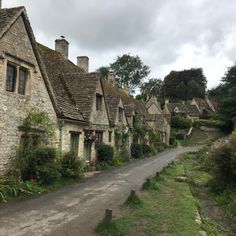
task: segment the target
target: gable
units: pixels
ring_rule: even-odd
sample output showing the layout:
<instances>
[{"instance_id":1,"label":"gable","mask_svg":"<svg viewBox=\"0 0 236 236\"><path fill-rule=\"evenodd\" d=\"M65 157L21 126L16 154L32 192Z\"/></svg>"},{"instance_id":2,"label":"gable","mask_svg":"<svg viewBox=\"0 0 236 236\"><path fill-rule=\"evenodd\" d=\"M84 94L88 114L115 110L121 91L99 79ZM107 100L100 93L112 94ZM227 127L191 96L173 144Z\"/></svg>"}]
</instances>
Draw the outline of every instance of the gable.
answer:
<instances>
[{"instance_id":1,"label":"gable","mask_svg":"<svg viewBox=\"0 0 236 236\"><path fill-rule=\"evenodd\" d=\"M163 113L159 110L161 109L159 108L154 104L153 104L148 108L148 112L151 114L160 114Z\"/></svg>"},{"instance_id":2,"label":"gable","mask_svg":"<svg viewBox=\"0 0 236 236\"><path fill-rule=\"evenodd\" d=\"M101 80L98 78L97 80L95 92L92 95L93 99L92 102L91 113L89 121L94 124L100 125L104 125L108 126L109 125L109 121L107 109L104 95L103 90L101 83ZM96 105L96 95L100 95L101 97L102 102L101 106L101 110L97 110Z\"/></svg>"}]
</instances>

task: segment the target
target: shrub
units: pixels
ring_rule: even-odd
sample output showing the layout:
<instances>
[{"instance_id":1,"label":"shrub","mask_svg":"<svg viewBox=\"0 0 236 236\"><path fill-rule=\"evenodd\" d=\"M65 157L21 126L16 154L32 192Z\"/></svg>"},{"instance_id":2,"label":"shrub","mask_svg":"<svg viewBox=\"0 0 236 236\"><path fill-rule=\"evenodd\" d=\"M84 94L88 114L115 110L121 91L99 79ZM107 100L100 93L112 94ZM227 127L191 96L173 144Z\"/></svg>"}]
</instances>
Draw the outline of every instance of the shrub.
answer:
<instances>
[{"instance_id":1,"label":"shrub","mask_svg":"<svg viewBox=\"0 0 236 236\"><path fill-rule=\"evenodd\" d=\"M149 145L145 144L142 145L143 155L147 156L145 155L149 156L147 155L152 155L153 154L153 150Z\"/></svg>"},{"instance_id":2,"label":"shrub","mask_svg":"<svg viewBox=\"0 0 236 236\"><path fill-rule=\"evenodd\" d=\"M140 144L133 143L131 146L131 156L134 158L139 159L137 158L142 158L143 156L143 152L142 145Z\"/></svg>"},{"instance_id":3,"label":"shrub","mask_svg":"<svg viewBox=\"0 0 236 236\"><path fill-rule=\"evenodd\" d=\"M219 191L220 190L225 188L228 186L232 185L236 185L236 137L234 134L231 139L229 143L223 145L212 151L209 158L209 162L212 172L214 179L214 181Z\"/></svg>"},{"instance_id":4,"label":"shrub","mask_svg":"<svg viewBox=\"0 0 236 236\"><path fill-rule=\"evenodd\" d=\"M200 127L202 126L211 128L215 128L222 129L224 127L225 123L223 121L219 120L215 120L211 119L209 120L197 119L199 120L195 120L193 124L195 128L196 127Z\"/></svg>"},{"instance_id":5,"label":"shrub","mask_svg":"<svg viewBox=\"0 0 236 236\"><path fill-rule=\"evenodd\" d=\"M183 129L189 129L191 127L192 123L193 122L189 119L178 116L172 116L171 119L171 126L172 128Z\"/></svg>"},{"instance_id":6,"label":"shrub","mask_svg":"<svg viewBox=\"0 0 236 236\"><path fill-rule=\"evenodd\" d=\"M178 132L178 134L177 132L175 136L177 140L184 140L185 138L185 134L180 132Z\"/></svg>"},{"instance_id":7,"label":"shrub","mask_svg":"<svg viewBox=\"0 0 236 236\"><path fill-rule=\"evenodd\" d=\"M40 184L47 184L51 183L60 177L59 168L59 163L58 163L56 150L52 148L36 148L31 150L29 149L24 150L20 151L20 157L21 164L20 168L21 172L21 177L23 181L34 179Z\"/></svg>"},{"instance_id":8,"label":"shrub","mask_svg":"<svg viewBox=\"0 0 236 236\"><path fill-rule=\"evenodd\" d=\"M78 159L74 153L69 152L69 153L64 154L61 160L61 173L62 177L67 178L79 178L83 177L85 166L84 162L82 160L78 160Z\"/></svg>"},{"instance_id":9,"label":"shrub","mask_svg":"<svg viewBox=\"0 0 236 236\"><path fill-rule=\"evenodd\" d=\"M103 144L104 145L100 145L97 150L97 160L100 162L107 162L112 161L114 153L114 151L113 147L109 145Z\"/></svg>"}]
</instances>

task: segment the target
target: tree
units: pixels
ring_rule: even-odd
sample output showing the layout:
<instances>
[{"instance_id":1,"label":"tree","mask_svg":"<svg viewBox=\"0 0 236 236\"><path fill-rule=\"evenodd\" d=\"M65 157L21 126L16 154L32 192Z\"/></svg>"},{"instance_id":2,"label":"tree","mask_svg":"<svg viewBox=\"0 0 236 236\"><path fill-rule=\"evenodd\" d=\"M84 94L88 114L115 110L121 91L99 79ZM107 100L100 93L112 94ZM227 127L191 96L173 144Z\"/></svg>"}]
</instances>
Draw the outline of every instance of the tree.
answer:
<instances>
[{"instance_id":1,"label":"tree","mask_svg":"<svg viewBox=\"0 0 236 236\"><path fill-rule=\"evenodd\" d=\"M236 64L231 67L229 67L225 75L222 79L222 80L224 87L228 88L236 86Z\"/></svg>"},{"instance_id":2,"label":"tree","mask_svg":"<svg viewBox=\"0 0 236 236\"><path fill-rule=\"evenodd\" d=\"M185 85L183 81L176 87L176 93L179 99L184 100L186 99L187 90L187 86Z\"/></svg>"},{"instance_id":3,"label":"tree","mask_svg":"<svg viewBox=\"0 0 236 236\"><path fill-rule=\"evenodd\" d=\"M193 97L204 98L205 96L205 89L196 82L197 81L192 80L188 82L187 87L187 91L188 99L192 99Z\"/></svg>"},{"instance_id":4,"label":"tree","mask_svg":"<svg viewBox=\"0 0 236 236\"><path fill-rule=\"evenodd\" d=\"M140 89L141 91L141 93L145 98L153 96L156 97L160 96L162 85L163 87L163 81L161 79L157 79L153 78L154 79L150 79L149 81L142 84Z\"/></svg>"},{"instance_id":5,"label":"tree","mask_svg":"<svg viewBox=\"0 0 236 236\"><path fill-rule=\"evenodd\" d=\"M124 54L123 56L118 56L115 62L111 64L110 63L110 67L114 72L116 76L117 84L119 87L123 88L127 86L131 94L132 94L137 87L141 85L142 81L147 77L150 72L150 70L148 66L143 64L142 60L137 56L132 56L128 54Z\"/></svg>"},{"instance_id":6,"label":"tree","mask_svg":"<svg viewBox=\"0 0 236 236\"><path fill-rule=\"evenodd\" d=\"M109 67L105 66L103 66L101 67L96 70L100 75L103 80L107 80L109 71Z\"/></svg>"},{"instance_id":7,"label":"tree","mask_svg":"<svg viewBox=\"0 0 236 236\"><path fill-rule=\"evenodd\" d=\"M180 92L180 85L179 87L180 83L183 89L185 89L186 88L182 85L184 84L187 88L190 81L195 81L190 83L190 89L192 85L193 86L197 89L198 93L193 94L197 97L203 97L205 94L205 92L207 81L205 77L201 68L197 68L195 69L186 70L180 71L171 71L164 79L164 85L162 91L162 95L165 97L169 97L176 100L179 99L183 99L185 100L189 99L189 93L185 93L185 91ZM198 86L195 85L198 84ZM185 94L185 96L182 95ZM178 87L178 92L177 90Z\"/></svg>"}]
</instances>

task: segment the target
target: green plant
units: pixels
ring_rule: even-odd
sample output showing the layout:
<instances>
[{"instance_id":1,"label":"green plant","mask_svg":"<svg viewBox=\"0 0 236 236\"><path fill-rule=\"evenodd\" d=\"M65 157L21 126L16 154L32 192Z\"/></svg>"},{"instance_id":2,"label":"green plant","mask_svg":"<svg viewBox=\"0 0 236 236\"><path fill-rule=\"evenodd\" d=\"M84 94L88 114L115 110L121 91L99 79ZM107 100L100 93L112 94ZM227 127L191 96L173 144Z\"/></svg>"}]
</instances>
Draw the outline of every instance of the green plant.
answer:
<instances>
[{"instance_id":1,"label":"green plant","mask_svg":"<svg viewBox=\"0 0 236 236\"><path fill-rule=\"evenodd\" d=\"M221 129L223 128L225 124L224 122L220 120L215 120L211 119L207 120L200 119L196 120L195 120L193 124L194 127L200 127L202 126L212 128L216 128Z\"/></svg>"},{"instance_id":2,"label":"green plant","mask_svg":"<svg viewBox=\"0 0 236 236\"><path fill-rule=\"evenodd\" d=\"M140 144L133 143L131 146L131 156L134 158L138 159L143 157L143 152L142 145Z\"/></svg>"},{"instance_id":3,"label":"green plant","mask_svg":"<svg viewBox=\"0 0 236 236\"><path fill-rule=\"evenodd\" d=\"M59 168L59 164L57 158L57 153L55 149L53 148L37 148L33 149L24 149L19 152L19 157L21 164L20 168L21 172L21 177L23 181L34 179L40 184L49 184L56 180L60 177Z\"/></svg>"},{"instance_id":4,"label":"green plant","mask_svg":"<svg viewBox=\"0 0 236 236\"><path fill-rule=\"evenodd\" d=\"M84 173L85 164L84 163L82 160L78 160L78 159L74 153L69 152L64 154L61 160L61 168L60 170L62 177L67 178L79 178L83 177Z\"/></svg>"},{"instance_id":5,"label":"green plant","mask_svg":"<svg viewBox=\"0 0 236 236\"><path fill-rule=\"evenodd\" d=\"M131 207L132 208L136 208L141 205L142 205L143 202L142 201L140 197L135 193L134 194L130 194L126 201L125 201L124 205L127 206Z\"/></svg>"},{"instance_id":6,"label":"green plant","mask_svg":"<svg viewBox=\"0 0 236 236\"><path fill-rule=\"evenodd\" d=\"M189 129L191 127L192 123L193 122L189 119L176 115L177 116L172 116L171 119L171 126L172 128L183 129Z\"/></svg>"},{"instance_id":7,"label":"green plant","mask_svg":"<svg viewBox=\"0 0 236 236\"><path fill-rule=\"evenodd\" d=\"M112 161L114 153L114 151L113 147L109 145L103 144L102 146L101 144L97 150L97 160L100 162L107 162Z\"/></svg>"},{"instance_id":8,"label":"green plant","mask_svg":"<svg viewBox=\"0 0 236 236\"><path fill-rule=\"evenodd\" d=\"M153 150L149 145L145 144L142 145L143 155L145 156L149 156L153 154Z\"/></svg>"},{"instance_id":9,"label":"green plant","mask_svg":"<svg viewBox=\"0 0 236 236\"><path fill-rule=\"evenodd\" d=\"M152 178L147 178L143 185L143 189L148 191L151 190L157 190L155 191L159 190L159 185L158 187L156 177Z\"/></svg>"}]
</instances>

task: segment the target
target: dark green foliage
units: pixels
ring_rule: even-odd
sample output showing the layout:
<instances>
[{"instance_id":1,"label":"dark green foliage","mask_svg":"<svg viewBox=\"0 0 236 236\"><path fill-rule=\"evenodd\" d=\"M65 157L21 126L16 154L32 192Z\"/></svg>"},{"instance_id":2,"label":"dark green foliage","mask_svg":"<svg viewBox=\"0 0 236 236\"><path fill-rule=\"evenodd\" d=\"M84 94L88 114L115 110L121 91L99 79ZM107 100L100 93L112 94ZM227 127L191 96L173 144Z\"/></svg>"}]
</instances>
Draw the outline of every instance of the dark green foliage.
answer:
<instances>
[{"instance_id":1,"label":"dark green foliage","mask_svg":"<svg viewBox=\"0 0 236 236\"><path fill-rule=\"evenodd\" d=\"M183 129L189 129L191 127L192 123L193 122L189 119L178 116L172 116L171 119L171 126L172 128Z\"/></svg>"},{"instance_id":2,"label":"dark green foliage","mask_svg":"<svg viewBox=\"0 0 236 236\"><path fill-rule=\"evenodd\" d=\"M126 201L125 201L124 205L127 206L131 207L132 208L136 208L140 206L140 204L141 206L143 202L142 201L137 194L130 194Z\"/></svg>"},{"instance_id":3,"label":"dark green foliage","mask_svg":"<svg viewBox=\"0 0 236 236\"><path fill-rule=\"evenodd\" d=\"M175 137L176 137L177 140L184 140L185 138L185 134L182 132L177 132Z\"/></svg>"},{"instance_id":4,"label":"dark green foliage","mask_svg":"<svg viewBox=\"0 0 236 236\"><path fill-rule=\"evenodd\" d=\"M198 69L194 69L179 71L171 71L164 79L164 85L162 89L162 95L165 97L169 97L175 100L177 99L184 100L188 100L193 98L193 96L198 97L203 97L205 96L205 92L207 81L205 77L201 68L196 68Z\"/></svg>"},{"instance_id":5,"label":"dark green foliage","mask_svg":"<svg viewBox=\"0 0 236 236\"><path fill-rule=\"evenodd\" d=\"M109 67L103 66L99 68L98 67L97 71L100 75L103 80L107 80L108 78L109 71Z\"/></svg>"},{"instance_id":6,"label":"dark green foliage","mask_svg":"<svg viewBox=\"0 0 236 236\"><path fill-rule=\"evenodd\" d=\"M73 153L69 152L69 153L64 154L61 160L61 170L60 170L62 177L67 178L74 178L74 179L83 177L84 173L85 164L84 163L82 160L78 160L78 158Z\"/></svg>"},{"instance_id":7,"label":"dark green foliage","mask_svg":"<svg viewBox=\"0 0 236 236\"><path fill-rule=\"evenodd\" d=\"M143 157L143 148L141 144L139 144L133 143L131 146L131 156L134 158L138 159Z\"/></svg>"},{"instance_id":8,"label":"dark green foliage","mask_svg":"<svg viewBox=\"0 0 236 236\"><path fill-rule=\"evenodd\" d=\"M214 120L212 119L206 120L198 119L200 120L195 120L193 124L194 127L200 127L202 126L212 128L216 128L221 129L223 128L225 123L223 121L219 120Z\"/></svg>"},{"instance_id":9,"label":"dark green foliage","mask_svg":"<svg viewBox=\"0 0 236 236\"><path fill-rule=\"evenodd\" d=\"M23 181L25 181L33 179L37 181L37 183L42 184L49 184L56 180L60 177L59 168L59 164L57 160L57 153L55 149L53 148L36 148L32 150L28 149L25 149L19 152L19 158L21 163L20 165L21 173L21 177Z\"/></svg>"},{"instance_id":10,"label":"dark green foliage","mask_svg":"<svg viewBox=\"0 0 236 236\"><path fill-rule=\"evenodd\" d=\"M215 185L214 185L218 190L222 190L228 186L236 186L236 137L234 133L229 143L223 145L213 151L212 152L209 159L210 168L212 172L214 179Z\"/></svg>"},{"instance_id":11,"label":"dark green foliage","mask_svg":"<svg viewBox=\"0 0 236 236\"><path fill-rule=\"evenodd\" d=\"M156 177L152 177L154 178L147 178L144 184L143 185L143 190L148 190L146 191L155 190L155 191L159 190L159 187L157 183Z\"/></svg>"},{"instance_id":12,"label":"dark green foliage","mask_svg":"<svg viewBox=\"0 0 236 236\"><path fill-rule=\"evenodd\" d=\"M97 150L97 160L100 162L108 162L112 160L113 159L114 151L113 147L109 145L103 144L102 146L101 144Z\"/></svg>"},{"instance_id":13,"label":"dark green foliage","mask_svg":"<svg viewBox=\"0 0 236 236\"><path fill-rule=\"evenodd\" d=\"M150 70L148 66L143 64L142 60L137 56L132 56L128 54L124 54L124 55L117 57L116 61L110 65L110 67L114 72L116 76L116 81L118 86L123 88L123 87L127 86L129 90L130 93L133 93L135 89L136 88L142 84L143 79L147 77L150 72Z\"/></svg>"},{"instance_id":14,"label":"dark green foliage","mask_svg":"<svg viewBox=\"0 0 236 236\"><path fill-rule=\"evenodd\" d=\"M142 145L143 155L145 156L149 156L153 154L153 150L149 145L145 144Z\"/></svg>"}]
</instances>

